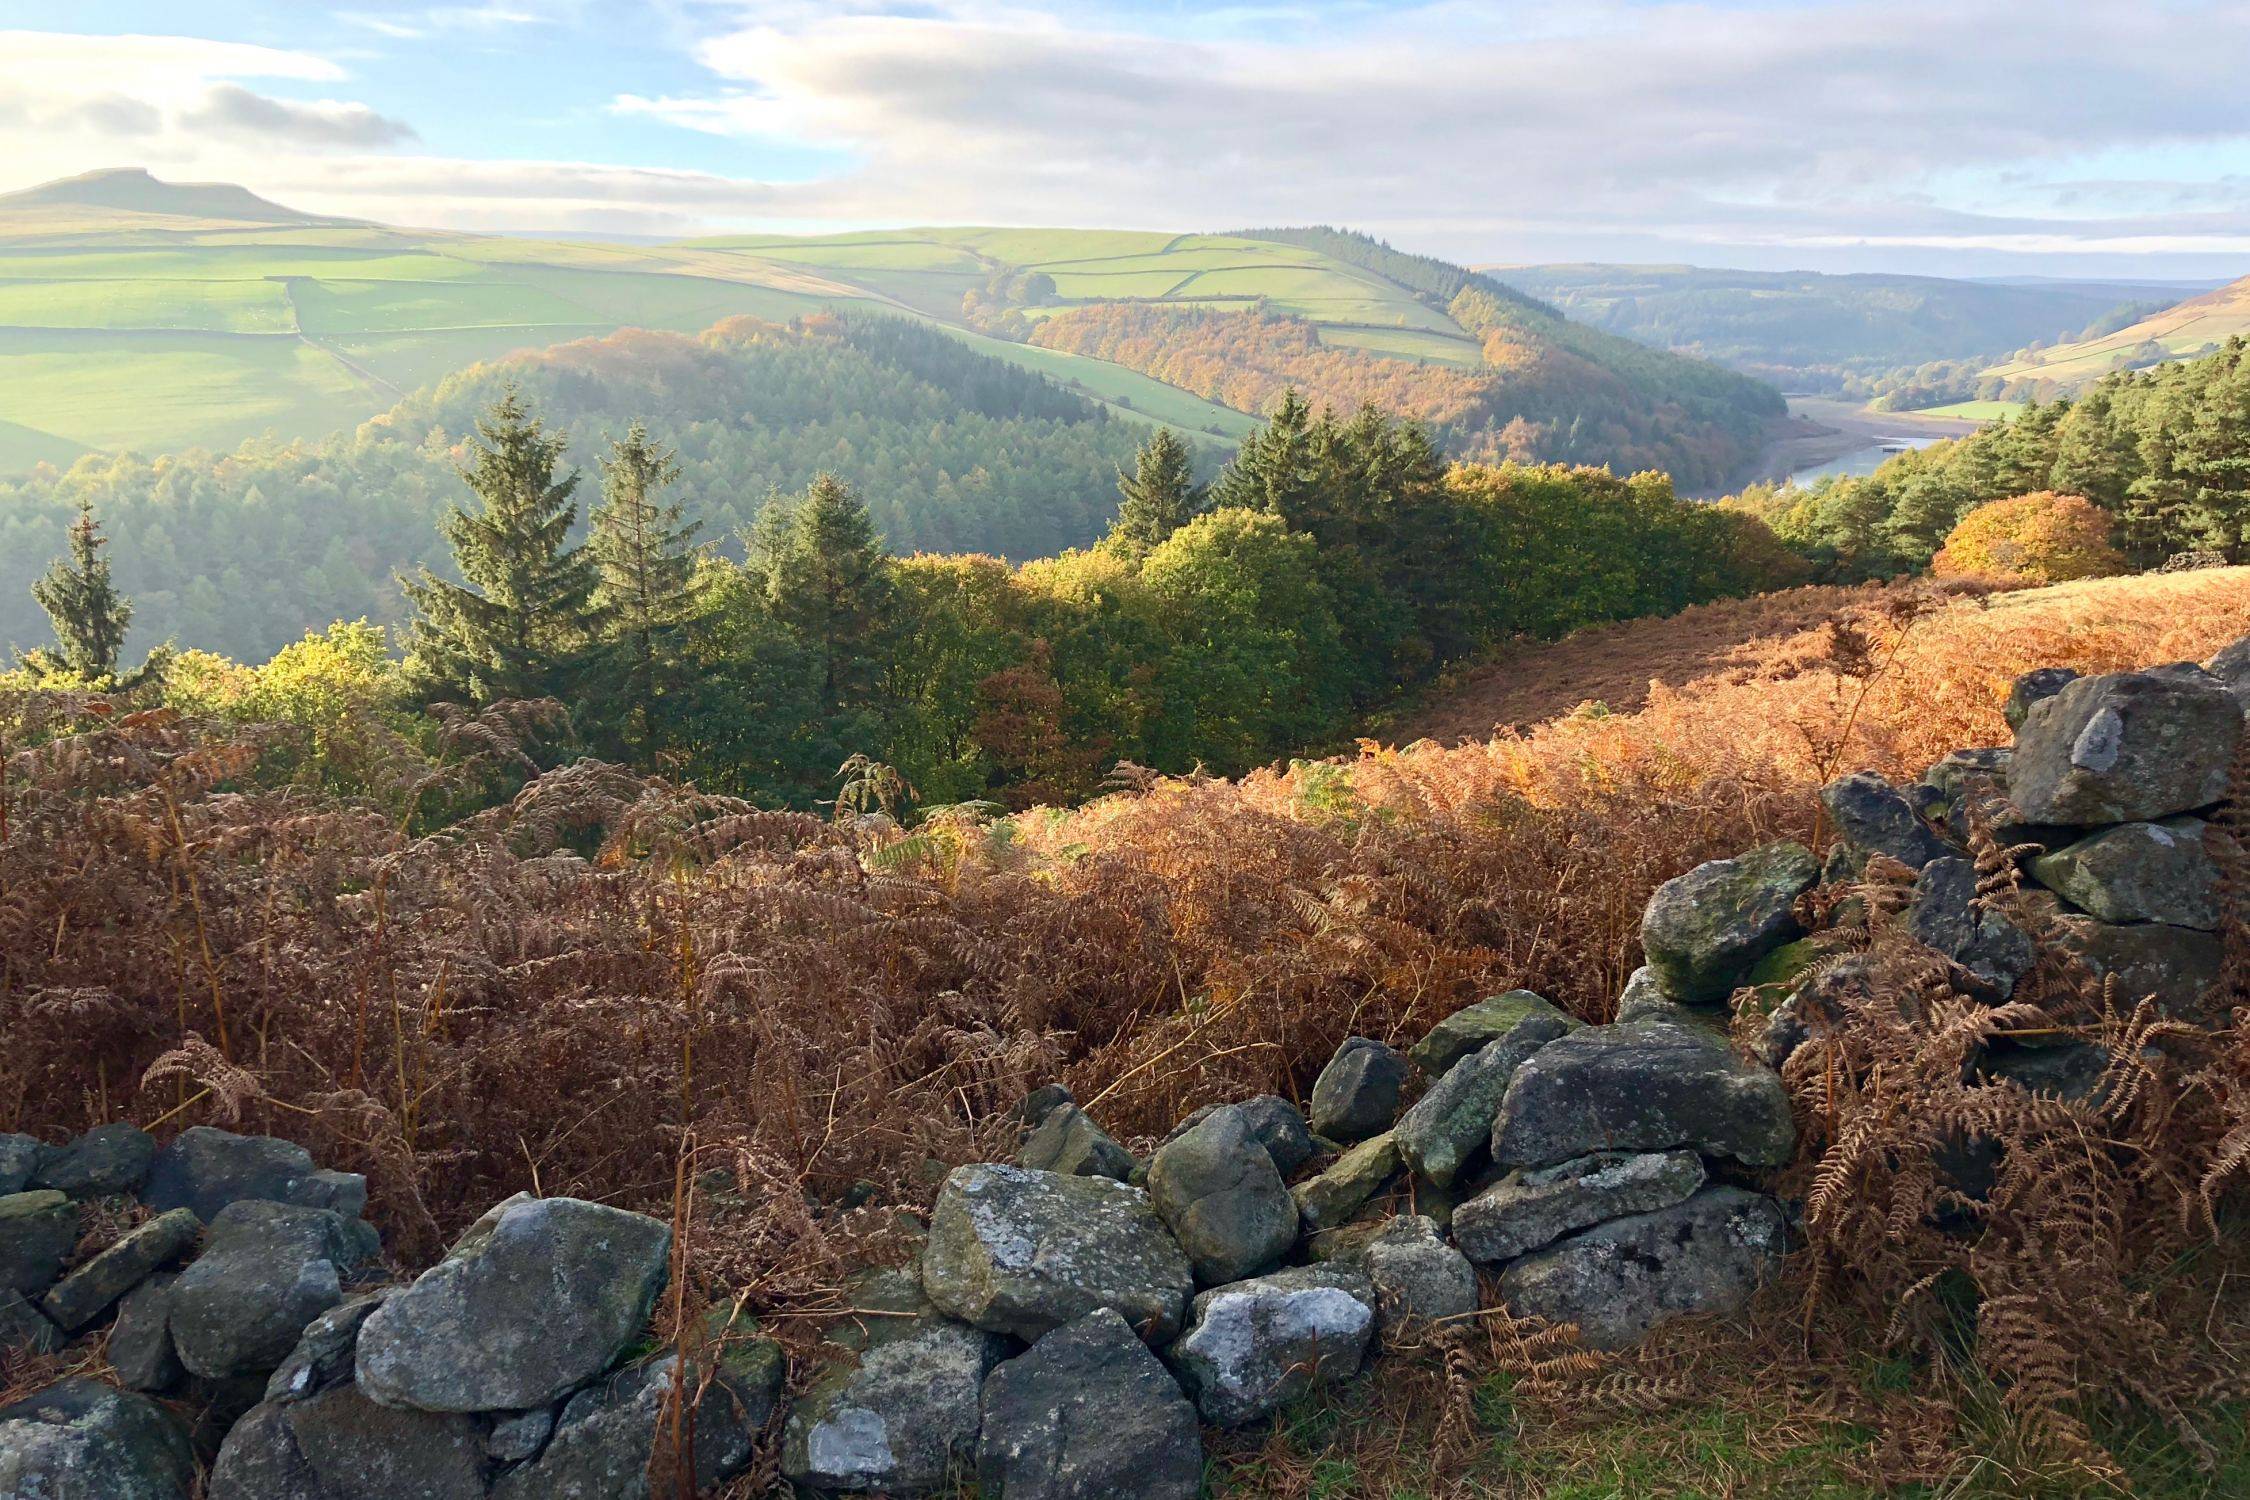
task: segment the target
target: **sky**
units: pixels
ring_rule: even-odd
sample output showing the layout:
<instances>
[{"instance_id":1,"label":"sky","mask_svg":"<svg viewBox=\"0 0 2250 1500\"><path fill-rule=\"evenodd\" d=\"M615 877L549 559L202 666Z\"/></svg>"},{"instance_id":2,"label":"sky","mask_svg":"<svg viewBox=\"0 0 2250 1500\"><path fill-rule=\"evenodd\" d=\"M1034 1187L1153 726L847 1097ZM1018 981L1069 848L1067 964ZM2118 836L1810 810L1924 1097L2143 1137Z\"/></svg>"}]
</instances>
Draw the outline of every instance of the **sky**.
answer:
<instances>
[{"instance_id":1,"label":"sky","mask_svg":"<svg viewBox=\"0 0 2250 1500\"><path fill-rule=\"evenodd\" d=\"M1967 275L2229 277L2250 269L2250 3L2090 0L1525 0L1279 0L1196 6L1171 0L481 0L451 5L309 0L0 0L0 191L102 167L141 166L168 180L232 181L300 209L428 227L649 235L975 223L1202 230L1322 222L1364 229L1409 248L1475 264L1591 260Z\"/></svg>"}]
</instances>

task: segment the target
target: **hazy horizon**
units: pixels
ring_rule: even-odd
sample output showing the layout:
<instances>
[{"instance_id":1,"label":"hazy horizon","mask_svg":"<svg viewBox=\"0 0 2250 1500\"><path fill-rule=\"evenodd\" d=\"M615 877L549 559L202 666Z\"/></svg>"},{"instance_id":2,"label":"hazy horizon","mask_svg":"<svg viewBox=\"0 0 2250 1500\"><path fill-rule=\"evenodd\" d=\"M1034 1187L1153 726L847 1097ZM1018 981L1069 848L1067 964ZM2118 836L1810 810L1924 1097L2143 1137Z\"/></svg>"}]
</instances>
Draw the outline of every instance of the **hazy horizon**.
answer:
<instances>
[{"instance_id":1,"label":"hazy horizon","mask_svg":"<svg viewBox=\"0 0 2250 1500\"><path fill-rule=\"evenodd\" d=\"M494 0L468 5L243 3L219 7L94 0L58 29L54 10L4 0L0 36L0 137L10 190L92 170L139 165L168 180L229 181L304 210L433 228L647 236L976 224L1201 230L1284 223L1341 223L1453 261L1500 264L1589 261L1941 275L2209 279L2237 276L2250 253L2250 113L2232 74L2250 47L2250 11L2196 2L2121 8L1999 0L1966 8L1847 0L1513 6L1334 0L1204 7L1140 0L982 4L961 0Z\"/></svg>"}]
</instances>

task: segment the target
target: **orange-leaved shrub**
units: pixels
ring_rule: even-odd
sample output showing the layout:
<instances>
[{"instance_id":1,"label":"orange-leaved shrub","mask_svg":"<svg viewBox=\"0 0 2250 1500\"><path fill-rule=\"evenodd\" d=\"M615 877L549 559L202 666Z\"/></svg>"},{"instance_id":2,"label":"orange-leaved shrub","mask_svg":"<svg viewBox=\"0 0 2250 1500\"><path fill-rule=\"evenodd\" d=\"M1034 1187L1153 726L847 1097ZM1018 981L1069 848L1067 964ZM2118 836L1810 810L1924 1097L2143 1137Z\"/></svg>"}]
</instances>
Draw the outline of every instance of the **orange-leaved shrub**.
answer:
<instances>
[{"instance_id":1,"label":"orange-leaved shrub","mask_svg":"<svg viewBox=\"0 0 2250 1500\"><path fill-rule=\"evenodd\" d=\"M2125 570L2125 559L2114 543L2115 526L2109 514L2085 497L2042 491L1988 502L1971 510L1957 524L1931 562L1931 571L1939 578L1976 578L2039 584L2064 582L2115 574Z\"/></svg>"}]
</instances>

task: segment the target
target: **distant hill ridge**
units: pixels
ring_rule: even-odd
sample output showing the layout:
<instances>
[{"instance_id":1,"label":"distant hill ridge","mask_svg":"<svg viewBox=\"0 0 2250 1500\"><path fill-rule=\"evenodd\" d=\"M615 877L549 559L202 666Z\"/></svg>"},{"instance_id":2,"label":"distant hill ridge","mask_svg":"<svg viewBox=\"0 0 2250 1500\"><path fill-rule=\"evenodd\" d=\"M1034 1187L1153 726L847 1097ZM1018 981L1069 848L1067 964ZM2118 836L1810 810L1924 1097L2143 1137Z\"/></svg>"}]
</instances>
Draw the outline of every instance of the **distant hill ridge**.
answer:
<instances>
[{"instance_id":1,"label":"distant hill ridge","mask_svg":"<svg viewBox=\"0 0 2250 1500\"><path fill-rule=\"evenodd\" d=\"M63 207L105 209L140 215L278 225L346 224L359 222L306 213L272 202L239 185L224 183L180 183L163 181L142 168L101 169L0 195L0 224L29 210L45 210Z\"/></svg>"}]
</instances>

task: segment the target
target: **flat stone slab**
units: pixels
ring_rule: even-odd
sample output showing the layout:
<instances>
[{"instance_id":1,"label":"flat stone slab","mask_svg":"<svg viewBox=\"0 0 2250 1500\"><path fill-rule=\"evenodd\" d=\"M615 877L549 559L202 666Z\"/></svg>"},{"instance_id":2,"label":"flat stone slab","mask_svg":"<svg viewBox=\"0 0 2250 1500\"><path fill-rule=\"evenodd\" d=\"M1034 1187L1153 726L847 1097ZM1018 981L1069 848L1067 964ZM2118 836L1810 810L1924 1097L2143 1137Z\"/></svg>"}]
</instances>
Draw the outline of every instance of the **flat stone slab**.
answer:
<instances>
[{"instance_id":1,"label":"flat stone slab","mask_svg":"<svg viewBox=\"0 0 2250 1500\"><path fill-rule=\"evenodd\" d=\"M1602 1151L1652 1152L1685 1147L1766 1168L1785 1164L1794 1150L1795 1132L1786 1092L1776 1072L1738 1057L1722 1040L1693 1027L1646 1022L1577 1030L1545 1046L1515 1073L1493 1128L1492 1156L1502 1168L1551 1166Z\"/></svg>"},{"instance_id":2,"label":"flat stone slab","mask_svg":"<svg viewBox=\"0 0 2250 1500\"><path fill-rule=\"evenodd\" d=\"M189 1210L174 1210L143 1223L55 1285L41 1302L42 1312L67 1332L75 1332L90 1323L152 1273L176 1259L196 1242L203 1226Z\"/></svg>"},{"instance_id":3,"label":"flat stone slab","mask_svg":"<svg viewBox=\"0 0 2250 1500\"><path fill-rule=\"evenodd\" d=\"M2202 819L2181 817L2157 822L2133 822L2110 827L2029 862L2032 878L2100 921L2115 923L2146 921L2215 932L2221 919L2217 869L2207 841L2214 835Z\"/></svg>"},{"instance_id":4,"label":"flat stone slab","mask_svg":"<svg viewBox=\"0 0 2250 1500\"><path fill-rule=\"evenodd\" d=\"M924 1286L932 1303L953 1317L981 1328L1030 1340L1101 1307L1111 1307L1151 1341L1176 1333L1194 1283L1190 1263L1142 1190L1101 1177L1073 1177L987 1162L958 1168L947 1179L934 1206L922 1266Z\"/></svg>"},{"instance_id":5,"label":"flat stone slab","mask_svg":"<svg viewBox=\"0 0 2250 1500\"><path fill-rule=\"evenodd\" d=\"M1684 1201L1703 1185L1706 1175L1702 1161L1692 1150L1654 1153L1600 1153L1541 1169L1514 1172L1455 1210L1452 1227L1456 1242L1471 1259L1486 1264L1501 1263L1539 1249L1571 1233L1609 1219L1647 1212Z\"/></svg>"},{"instance_id":6,"label":"flat stone slab","mask_svg":"<svg viewBox=\"0 0 2250 1500\"><path fill-rule=\"evenodd\" d=\"M1395 1132L1387 1131L1344 1152L1319 1173L1292 1188L1304 1229L1309 1233L1332 1229L1345 1223L1384 1188L1400 1169L1400 1157Z\"/></svg>"},{"instance_id":7,"label":"flat stone slab","mask_svg":"<svg viewBox=\"0 0 2250 1500\"><path fill-rule=\"evenodd\" d=\"M1500 1277L1500 1295L1515 1314L1577 1325L1587 1346L1603 1350L1630 1345L1663 1320L1685 1314L1730 1312L1741 1308L1760 1284L1777 1269L1786 1244L1781 1207L1767 1196L1730 1186L1712 1186L1671 1207L1606 1222L1510 1264Z\"/></svg>"}]
</instances>

